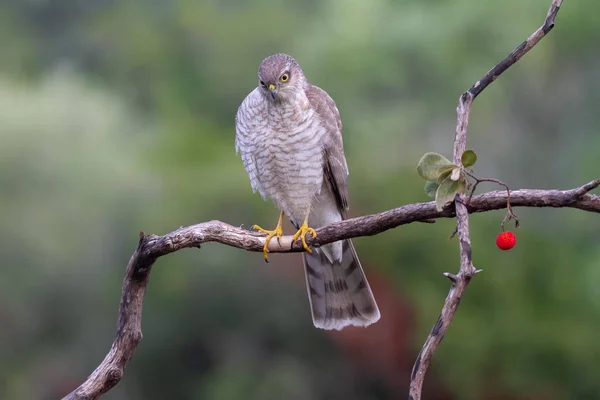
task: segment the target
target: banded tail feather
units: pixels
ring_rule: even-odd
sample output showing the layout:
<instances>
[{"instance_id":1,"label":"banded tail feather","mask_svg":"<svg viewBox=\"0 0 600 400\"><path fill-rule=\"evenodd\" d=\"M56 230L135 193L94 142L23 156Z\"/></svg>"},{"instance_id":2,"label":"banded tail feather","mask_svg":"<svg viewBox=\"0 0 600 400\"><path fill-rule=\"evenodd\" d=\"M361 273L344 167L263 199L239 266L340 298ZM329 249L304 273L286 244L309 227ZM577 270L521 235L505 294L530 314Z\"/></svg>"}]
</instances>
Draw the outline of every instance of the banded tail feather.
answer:
<instances>
[{"instance_id":1,"label":"banded tail feather","mask_svg":"<svg viewBox=\"0 0 600 400\"><path fill-rule=\"evenodd\" d=\"M315 327L329 330L334 329L339 330L349 325L358 326L367 326L379 320L380 316L379 310L351 240L343 240L342 245L343 252L341 260L332 260L325 248L314 248L312 254L303 253L306 280L313 321Z\"/></svg>"}]
</instances>

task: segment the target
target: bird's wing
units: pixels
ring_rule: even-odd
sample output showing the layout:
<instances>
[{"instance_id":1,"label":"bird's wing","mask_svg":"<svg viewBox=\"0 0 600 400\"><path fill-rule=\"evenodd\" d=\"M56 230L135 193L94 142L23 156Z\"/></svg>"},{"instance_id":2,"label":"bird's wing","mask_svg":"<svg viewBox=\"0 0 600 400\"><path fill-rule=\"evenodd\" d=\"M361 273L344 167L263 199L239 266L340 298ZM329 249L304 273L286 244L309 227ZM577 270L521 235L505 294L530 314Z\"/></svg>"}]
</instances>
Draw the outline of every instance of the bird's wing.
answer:
<instances>
[{"instance_id":1,"label":"bird's wing","mask_svg":"<svg viewBox=\"0 0 600 400\"><path fill-rule=\"evenodd\" d=\"M256 137L262 127L260 123L263 119L257 117L262 109L258 104L260 100L260 95L255 88L244 100L238 109L236 116L236 134L235 143L236 153L241 153L241 157L246 170L249 176L251 185L253 191L259 190L262 196L265 197L262 187L258 178L257 166L255 158L256 146Z\"/></svg>"},{"instance_id":2,"label":"bird's wing","mask_svg":"<svg viewBox=\"0 0 600 400\"><path fill-rule=\"evenodd\" d=\"M343 149L342 130L342 123L339 111L334 101L325 91L314 85L310 85L306 90L306 94L310 104L316 112L327 132L324 143L324 173L327 181L336 199L337 205L342 215L345 215L345 211L349 209L347 181L348 169Z\"/></svg>"},{"instance_id":3,"label":"bird's wing","mask_svg":"<svg viewBox=\"0 0 600 400\"><path fill-rule=\"evenodd\" d=\"M312 252L303 254L306 280L314 326L325 329L341 329L347 325L366 326L375 322L380 318L380 313L351 241L345 240L319 247ZM347 180L348 170L343 148L342 133L342 124L339 112L333 100L324 90L312 85L306 89L307 98L327 131L323 145L324 157L324 174L331 193L326 193L324 197L329 201L319 203L321 209L313 209L311 216L321 213L320 224L329 223L344 217L348 207L348 197ZM335 211L335 205L340 213L332 219L328 220ZM332 208L330 213L327 209L328 203Z\"/></svg>"}]
</instances>

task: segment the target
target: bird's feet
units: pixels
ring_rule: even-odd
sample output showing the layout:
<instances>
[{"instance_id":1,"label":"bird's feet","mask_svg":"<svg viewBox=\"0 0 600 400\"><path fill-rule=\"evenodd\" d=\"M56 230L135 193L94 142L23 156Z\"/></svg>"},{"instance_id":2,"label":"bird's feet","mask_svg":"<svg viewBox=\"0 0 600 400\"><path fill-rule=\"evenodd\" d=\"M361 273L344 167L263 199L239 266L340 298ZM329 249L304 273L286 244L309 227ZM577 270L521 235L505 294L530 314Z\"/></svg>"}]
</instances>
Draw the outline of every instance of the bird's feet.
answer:
<instances>
[{"instance_id":1,"label":"bird's feet","mask_svg":"<svg viewBox=\"0 0 600 400\"><path fill-rule=\"evenodd\" d=\"M267 235L263 249L263 253L265 261L268 262L268 254L269 250L268 249L269 243L273 237L277 237L278 243L283 234L281 223L279 223L274 230L268 230L264 229L257 225L252 225L252 229L256 230L259 232L267 234Z\"/></svg>"},{"instance_id":2,"label":"bird's feet","mask_svg":"<svg viewBox=\"0 0 600 400\"><path fill-rule=\"evenodd\" d=\"M305 237L307 233L311 234L313 238L317 236L317 235L314 229L309 227L308 226L306 222L304 222L296 233L293 237L292 240L292 244L295 243L298 238L300 238L302 242L302 244L304 248L308 253L312 253L312 251L308 246L306 242L306 238Z\"/></svg>"}]
</instances>

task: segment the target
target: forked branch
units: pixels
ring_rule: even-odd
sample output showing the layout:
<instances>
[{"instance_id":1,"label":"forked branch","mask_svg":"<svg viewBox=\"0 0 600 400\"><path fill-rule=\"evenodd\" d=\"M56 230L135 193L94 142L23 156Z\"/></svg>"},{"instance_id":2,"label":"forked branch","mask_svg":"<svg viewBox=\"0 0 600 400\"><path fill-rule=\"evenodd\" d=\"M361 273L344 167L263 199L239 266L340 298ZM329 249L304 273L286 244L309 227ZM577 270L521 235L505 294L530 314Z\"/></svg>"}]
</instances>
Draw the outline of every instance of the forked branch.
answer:
<instances>
[{"instance_id":1,"label":"forked branch","mask_svg":"<svg viewBox=\"0 0 600 400\"><path fill-rule=\"evenodd\" d=\"M215 242L248 251L261 252L265 241L264 235L217 221L210 221L181 228L162 236L140 234L140 241L128 264L123 282L116 337L110 350L105 358L91 375L76 389L63 398L71 400L96 399L116 385L122 377L125 367L142 337L141 322L143 300L152 265L160 257L187 248L200 247L203 243ZM349 219L317 229L317 237L309 240L310 245L319 246L342 239L376 235L399 226L415 222L431 221L440 218L452 218L456 216L454 207L450 206L438 212L434 201L407 205L376 214ZM600 178L572 190L546 190L526 189L511 191L511 202L513 207L538 207L571 208L600 214L600 195L587 193L600 186ZM507 208L507 199L506 191L494 191L472 197L468 212L477 213ZM291 235L282 237L280 244L271 240L269 248L271 252L295 252L302 251L301 245L297 243L292 246Z\"/></svg>"},{"instance_id":2,"label":"forked branch","mask_svg":"<svg viewBox=\"0 0 600 400\"><path fill-rule=\"evenodd\" d=\"M444 274L451 280L451 286L440 315L424 344L415 362L411 376L409 395L409 400L421 400L423 380L431 359L444 336L456 312L464 292L471 279L479 271L473 266L468 219L467 200L465 194L457 194L455 204L460 254L460 269L457 275L448 273ZM467 131L471 106L476 97L498 77L530 50L554 27L555 19L563 0L552 0L543 25L539 28L505 58L488 72L468 90L460 96L457 111L457 118L456 133L454 145L454 163L460 166L462 155L466 149Z\"/></svg>"}]
</instances>

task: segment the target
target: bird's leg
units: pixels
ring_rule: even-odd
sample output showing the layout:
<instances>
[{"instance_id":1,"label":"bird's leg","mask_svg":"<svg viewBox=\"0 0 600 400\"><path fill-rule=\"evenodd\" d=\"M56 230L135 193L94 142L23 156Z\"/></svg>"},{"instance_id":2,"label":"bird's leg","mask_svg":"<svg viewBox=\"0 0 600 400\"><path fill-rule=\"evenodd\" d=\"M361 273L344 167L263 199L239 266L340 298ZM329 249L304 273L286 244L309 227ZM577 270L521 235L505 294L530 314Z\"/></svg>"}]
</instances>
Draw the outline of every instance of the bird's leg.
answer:
<instances>
[{"instance_id":1,"label":"bird's leg","mask_svg":"<svg viewBox=\"0 0 600 400\"><path fill-rule=\"evenodd\" d=\"M305 237L307 233L311 234L313 238L317 236L317 235L314 229L309 227L308 224L308 214L311 212L309 211L303 223L292 239L292 246L298 238L301 238L302 244L304 248L308 253L312 253L312 251L308 246L306 242L306 238Z\"/></svg>"},{"instance_id":2,"label":"bird's leg","mask_svg":"<svg viewBox=\"0 0 600 400\"><path fill-rule=\"evenodd\" d=\"M267 253L269 252L268 247L270 240L274 237L276 237L279 243L280 238L283 236L282 223L284 213L281 211L277 225L274 230L268 230L264 229L257 225L253 225L252 228L260 232L267 234L267 235L263 249L264 260L268 262L268 257Z\"/></svg>"}]
</instances>

